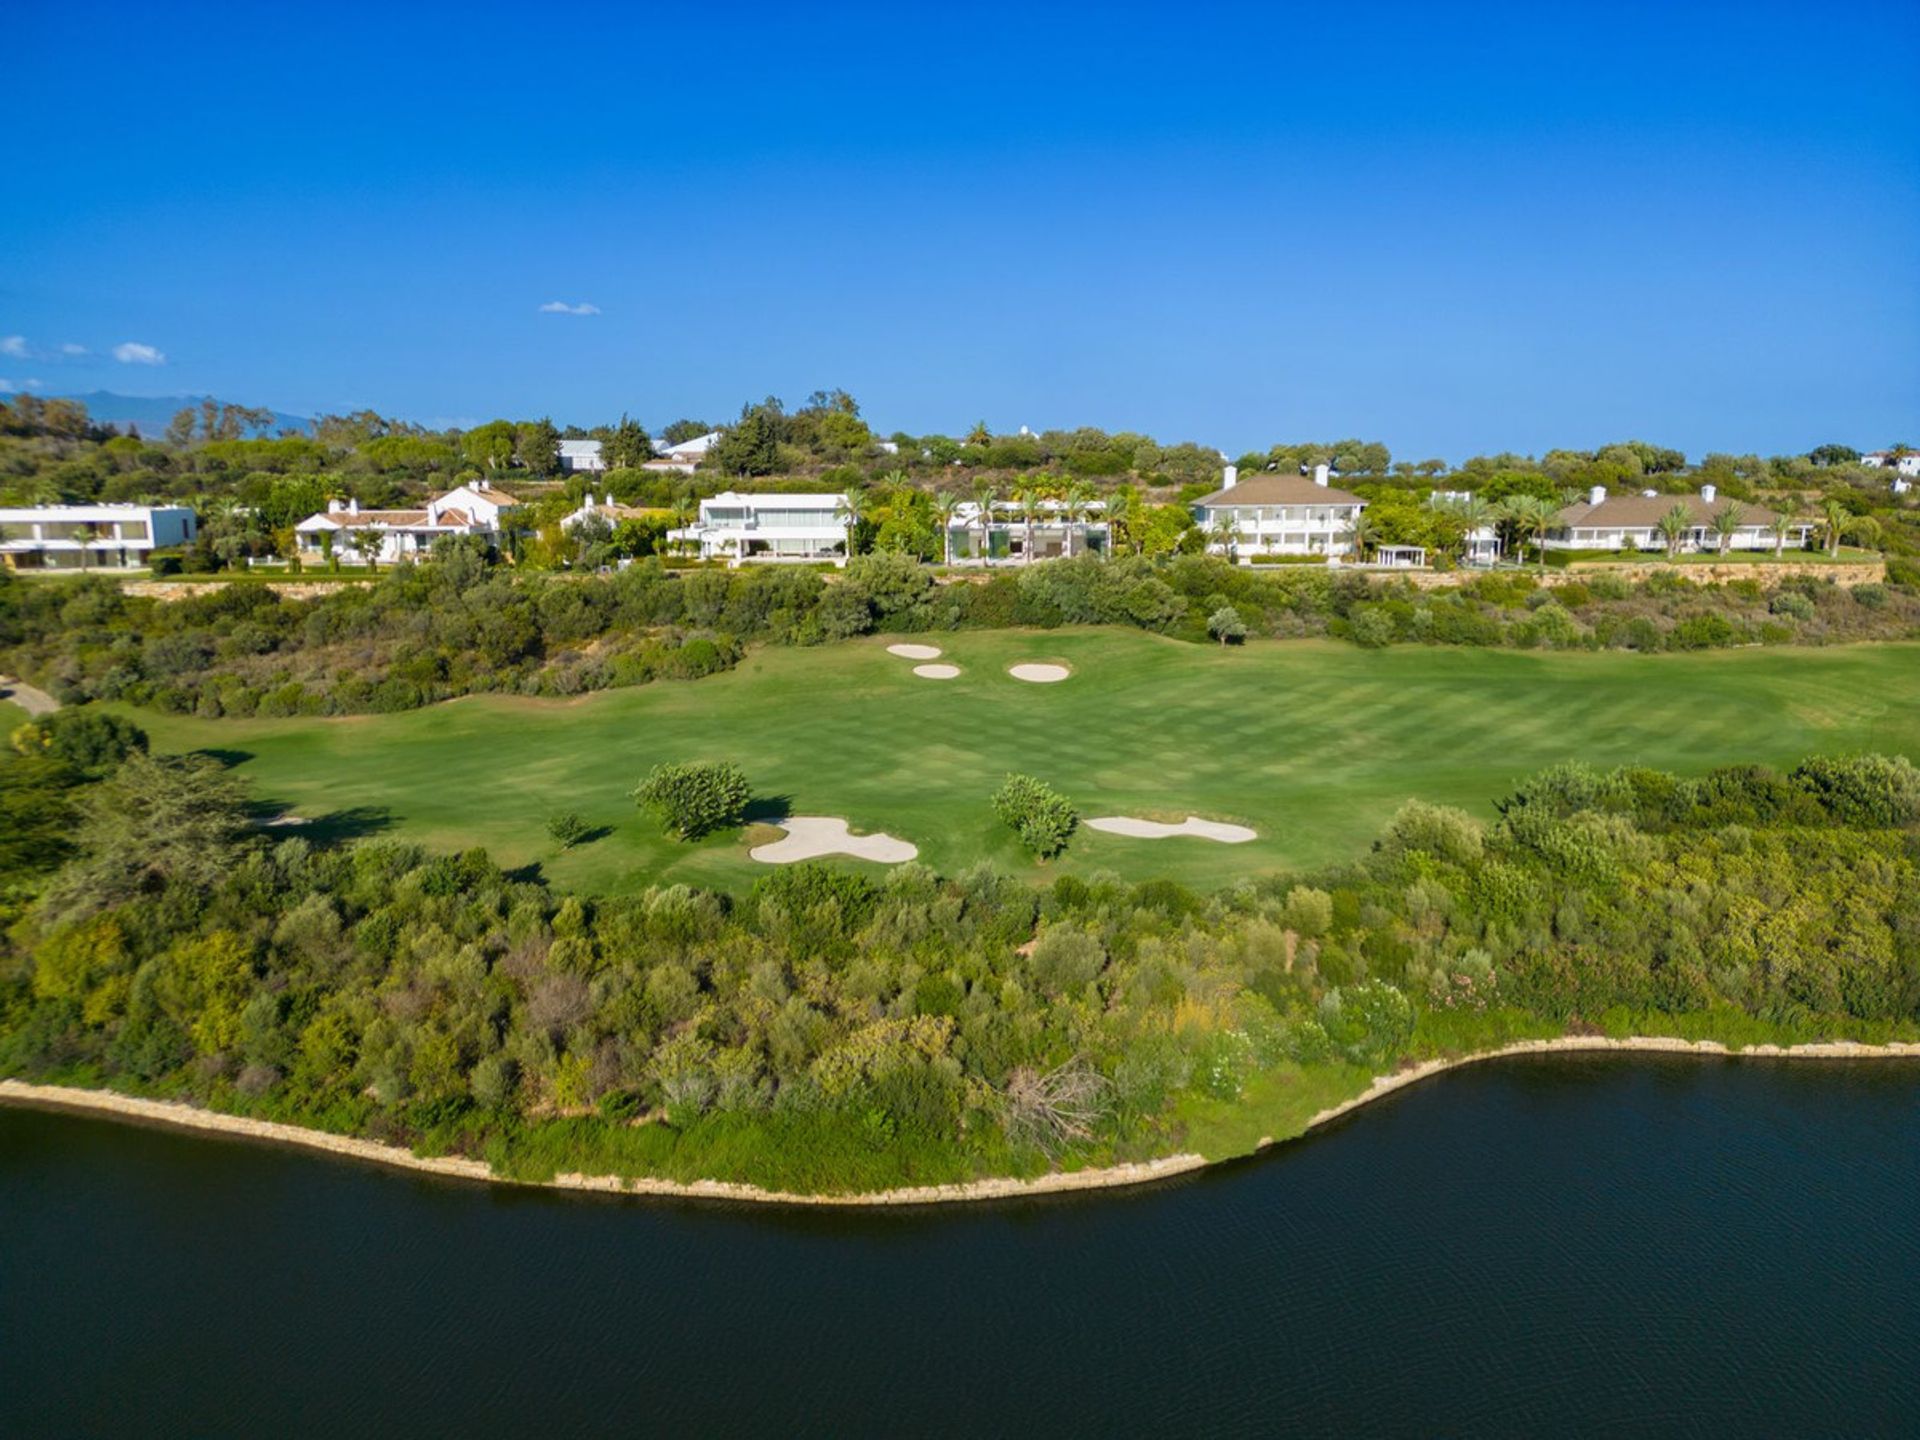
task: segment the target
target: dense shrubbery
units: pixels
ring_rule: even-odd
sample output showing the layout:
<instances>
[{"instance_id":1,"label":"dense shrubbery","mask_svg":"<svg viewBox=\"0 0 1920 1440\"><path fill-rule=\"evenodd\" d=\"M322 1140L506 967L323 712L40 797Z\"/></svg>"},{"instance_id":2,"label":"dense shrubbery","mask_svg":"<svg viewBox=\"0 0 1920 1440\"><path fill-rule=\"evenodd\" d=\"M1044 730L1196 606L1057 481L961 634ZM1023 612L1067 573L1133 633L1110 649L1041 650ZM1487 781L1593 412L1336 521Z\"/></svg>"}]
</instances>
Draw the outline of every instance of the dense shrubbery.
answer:
<instances>
[{"instance_id":1,"label":"dense shrubbery","mask_svg":"<svg viewBox=\"0 0 1920 1440\"><path fill-rule=\"evenodd\" d=\"M953 879L907 864L879 880L817 863L779 869L738 900L677 885L610 897L564 896L502 872L482 854L438 855L391 842L330 849L254 829L237 785L204 761L155 761L137 749L99 781L42 754L0 759L0 815L78 814L77 853L56 873L0 823L0 875L12 920L0 949L0 1074L102 1083L490 1159L516 1175L572 1168L731 1178L806 1189L852 1188L1034 1169L1054 1159L1131 1158L1193 1144L1248 1106L1247 1141L1413 1052L1572 1027L1779 1039L1920 1034L1920 778L1904 760L1814 758L1790 772L1735 766L1698 778L1568 765L1539 774L1502 801L1492 824L1444 807L1408 804L1363 859L1307 876L1253 879L1208 898L1170 883L1065 876L1043 892L983 867Z\"/></svg>"}]
</instances>

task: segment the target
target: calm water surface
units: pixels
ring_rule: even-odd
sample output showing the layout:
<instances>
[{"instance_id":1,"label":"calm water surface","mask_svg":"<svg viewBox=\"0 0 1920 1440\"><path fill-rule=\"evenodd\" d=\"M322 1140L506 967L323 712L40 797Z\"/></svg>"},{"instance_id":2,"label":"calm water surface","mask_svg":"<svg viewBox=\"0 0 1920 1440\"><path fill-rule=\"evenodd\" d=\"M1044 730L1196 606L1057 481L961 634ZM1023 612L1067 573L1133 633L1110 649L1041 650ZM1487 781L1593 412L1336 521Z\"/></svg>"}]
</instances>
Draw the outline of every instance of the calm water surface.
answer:
<instances>
[{"instance_id":1,"label":"calm water surface","mask_svg":"<svg viewBox=\"0 0 1920 1440\"><path fill-rule=\"evenodd\" d=\"M961 1209L880 1214L793 1212L502 1191L397 1174L302 1154L73 1117L0 1109L0 1435L905 1434L1920 1434L1920 1066L1552 1057L1482 1066L1429 1082L1271 1157L1149 1190Z\"/></svg>"}]
</instances>

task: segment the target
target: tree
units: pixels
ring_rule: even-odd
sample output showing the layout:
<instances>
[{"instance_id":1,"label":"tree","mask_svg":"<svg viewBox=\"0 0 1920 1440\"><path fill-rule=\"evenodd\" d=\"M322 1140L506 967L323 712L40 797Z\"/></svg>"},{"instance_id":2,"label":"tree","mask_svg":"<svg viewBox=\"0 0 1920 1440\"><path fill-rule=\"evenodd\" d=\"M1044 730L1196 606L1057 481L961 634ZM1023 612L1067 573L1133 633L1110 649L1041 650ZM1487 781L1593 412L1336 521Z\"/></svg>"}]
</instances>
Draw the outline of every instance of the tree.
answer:
<instances>
[{"instance_id":1,"label":"tree","mask_svg":"<svg viewBox=\"0 0 1920 1440\"><path fill-rule=\"evenodd\" d=\"M1207 623L1208 632L1220 641L1222 646L1243 641L1247 633L1247 627L1238 610L1228 604L1216 610L1209 617Z\"/></svg>"},{"instance_id":2,"label":"tree","mask_svg":"<svg viewBox=\"0 0 1920 1440\"><path fill-rule=\"evenodd\" d=\"M1735 537L1745 521L1745 510L1737 502L1724 502L1712 518L1712 528L1718 543L1718 552L1723 558L1727 554Z\"/></svg>"},{"instance_id":3,"label":"tree","mask_svg":"<svg viewBox=\"0 0 1920 1440\"><path fill-rule=\"evenodd\" d=\"M1693 524L1691 511L1685 503L1677 503L1660 517L1655 527L1665 543L1667 555L1670 559L1677 558Z\"/></svg>"},{"instance_id":4,"label":"tree","mask_svg":"<svg viewBox=\"0 0 1920 1440\"><path fill-rule=\"evenodd\" d=\"M582 841L590 831L589 823L575 811L565 811L554 814L548 819L546 827L549 834L564 850L569 850Z\"/></svg>"},{"instance_id":5,"label":"tree","mask_svg":"<svg viewBox=\"0 0 1920 1440\"><path fill-rule=\"evenodd\" d=\"M1850 527L1853 516L1837 498L1827 498L1822 508L1822 527L1829 555L1836 558L1844 535Z\"/></svg>"},{"instance_id":6,"label":"tree","mask_svg":"<svg viewBox=\"0 0 1920 1440\"><path fill-rule=\"evenodd\" d=\"M1803 522L1796 517L1783 512L1775 515L1769 527L1775 539L1776 545L1776 558L1781 558L1788 541L1801 526Z\"/></svg>"},{"instance_id":7,"label":"tree","mask_svg":"<svg viewBox=\"0 0 1920 1440\"><path fill-rule=\"evenodd\" d=\"M469 462L491 472L508 468L515 452L516 436L515 427L503 418L468 430L461 439L461 449Z\"/></svg>"},{"instance_id":8,"label":"tree","mask_svg":"<svg viewBox=\"0 0 1920 1440\"><path fill-rule=\"evenodd\" d=\"M515 431L516 449L520 463L534 476L544 478L554 475L559 471L559 432L550 419L543 418L520 425Z\"/></svg>"},{"instance_id":9,"label":"tree","mask_svg":"<svg viewBox=\"0 0 1920 1440\"><path fill-rule=\"evenodd\" d=\"M651 459L653 454L651 441L646 429L623 413L619 422L603 442L602 451L603 458L608 468L638 468Z\"/></svg>"},{"instance_id":10,"label":"tree","mask_svg":"<svg viewBox=\"0 0 1920 1440\"><path fill-rule=\"evenodd\" d=\"M1028 775L1009 774L993 798L993 808L1001 820L1015 832L1024 847L1040 858L1049 858L1064 849L1078 822L1077 812L1067 799L1037 779Z\"/></svg>"},{"instance_id":11,"label":"tree","mask_svg":"<svg viewBox=\"0 0 1920 1440\"><path fill-rule=\"evenodd\" d=\"M78 837L82 858L62 871L44 902L50 914L74 916L109 908L146 891L174 884L205 891L226 879L251 828L244 785L213 758L197 755L153 758L131 749L118 769L83 797L84 817Z\"/></svg>"},{"instance_id":12,"label":"tree","mask_svg":"<svg viewBox=\"0 0 1920 1440\"><path fill-rule=\"evenodd\" d=\"M1022 518L1024 535L1023 552L1023 562L1030 564L1033 559L1036 520L1041 508L1042 493L1036 484L1029 482L1014 491L1014 498Z\"/></svg>"},{"instance_id":13,"label":"tree","mask_svg":"<svg viewBox=\"0 0 1920 1440\"><path fill-rule=\"evenodd\" d=\"M1522 545L1531 540L1537 548L1538 562L1542 569L1545 565L1544 540L1556 521L1559 507L1553 500L1530 494L1514 494L1500 504L1498 512L1503 520L1511 526Z\"/></svg>"},{"instance_id":14,"label":"tree","mask_svg":"<svg viewBox=\"0 0 1920 1440\"><path fill-rule=\"evenodd\" d=\"M1073 553L1072 540L1074 529L1085 521L1093 496L1091 488L1082 482L1075 481L1067 487L1063 502L1063 512L1067 523L1063 532L1064 536L1065 553L1070 557Z\"/></svg>"},{"instance_id":15,"label":"tree","mask_svg":"<svg viewBox=\"0 0 1920 1440\"><path fill-rule=\"evenodd\" d=\"M91 706L64 708L17 729L10 738L14 749L23 754L41 754L70 765L85 775L98 777L111 771L136 751L144 754L148 748L148 734L133 722Z\"/></svg>"},{"instance_id":16,"label":"tree","mask_svg":"<svg viewBox=\"0 0 1920 1440\"><path fill-rule=\"evenodd\" d=\"M637 804L656 813L666 831L683 840L694 840L714 830L740 823L752 793L743 770L731 762L688 762L655 765L632 794Z\"/></svg>"},{"instance_id":17,"label":"tree","mask_svg":"<svg viewBox=\"0 0 1920 1440\"><path fill-rule=\"evenodd\" d=\"M710 452L713 464L723 472L732 475L762 475L774 473L780 466L778 432L773 419L764 406L747 408L737 423L722 434Z\"/></svg>"},{"instance_id":18,"label":"tree","mask_svg":"<svg viewBox=\"0 0 1920 1440\"><path fill-rule=\"evenodd\" d=\"M1858 463L1861 453L1848 446L1837 444L1827 444L1817 447L1808 453L1807 459L1814 465L1825 468L1837 465Z\"/></svg>"},{"instance_id":19,"label":"tree","mask_svg":"<svg viewBox=\"0 0 1920 1440\"><path fill-rule=\"evenodd\" d=\"M991 529L993 508L999 497L998 487L988 482L981 482L974 486L972 497L976 512L975 519L980 528L981 536L977 558L984 562L991 558Z\"/></svg>"},{"instance_id":20,"label":"tree","mask_svg":"<svg viewBox=\"0 0 1920 1440\"><path fill-rule=\"evenodd\" d=\"M661 433L662 441L669 446L678 445L710 433L716 428L703 421L687 418L683 418L668 424Z\"/></svg>"},{"instance_id":21,"label":"tree","mask_svg":"<svg viewBox=\"0 0 1920 1440\"><path fill-rule=\"evenodd\" d=\"M948 491L936 491L933 506L941 532L943 560L948 567L953 565L952 525L961 503L957 496Z\"/></svg>"},{"instance_id":22,"label":"tree","mask_svg":"<svg viewBox=\"0 0 1920 1440\"><path fill-rule=\"evenodd\" d=\"M1378 541L1378 525L1376 520L1363 508L1353 515L1342 535L1342 539L1351 550L1356 560L1364 562L1368 552Z\"/></svg>"}]
</instances>

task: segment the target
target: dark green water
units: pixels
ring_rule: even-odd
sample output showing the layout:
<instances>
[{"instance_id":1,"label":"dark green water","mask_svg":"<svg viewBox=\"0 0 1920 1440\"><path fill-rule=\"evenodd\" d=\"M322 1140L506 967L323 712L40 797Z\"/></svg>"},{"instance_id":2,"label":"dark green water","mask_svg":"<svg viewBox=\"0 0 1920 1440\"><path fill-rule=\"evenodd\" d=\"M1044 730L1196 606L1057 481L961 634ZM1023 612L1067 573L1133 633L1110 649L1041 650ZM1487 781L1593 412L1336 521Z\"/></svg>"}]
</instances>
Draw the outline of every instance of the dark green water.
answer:
<instances>
[{"instance_id":1,"label":"dark green water","mask_svg":"<svg viewBox=\"0 0 1920 1440\"><path fill-rule=\"evenodd\" d=\"M1513 1434L1920 1434L1920 1065L1558 1058L1491 1064L1437 1079L1268 1158L1144 1191L977 1208L873 1214L768 1211L497 1190L394 1174L304 1154L59 1115L0 1110L0 1435L737 1434Z\"/></svg>"}]
</instances>

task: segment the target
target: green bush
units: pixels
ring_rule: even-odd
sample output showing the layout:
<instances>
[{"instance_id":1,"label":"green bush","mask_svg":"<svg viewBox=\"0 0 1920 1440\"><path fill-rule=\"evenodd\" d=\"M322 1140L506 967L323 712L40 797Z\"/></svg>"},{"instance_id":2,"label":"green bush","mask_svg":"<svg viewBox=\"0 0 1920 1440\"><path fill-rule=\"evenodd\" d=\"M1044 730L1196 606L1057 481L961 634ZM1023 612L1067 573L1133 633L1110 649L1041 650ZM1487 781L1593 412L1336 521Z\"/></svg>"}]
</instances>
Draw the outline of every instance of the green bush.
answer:
<instances>
[{"instance_id":1,"label":"green bush","mask_svg":"<svg viewBox=\"0 0 1920 1440\"><path fill-rule=\"evenodd\" d=\"M555 814L548 819L546 826L549 836L566 849L570 849L584 839L590 828L587 821L576 812L566 811Z\"/></svg>"},{"instance_id":2,"label":"green bush","mask_svg":"<svg viewBox=\"0 0 1920 1440\"><path fill-rule=\"evenodd\" d=\"M1077 812L1068 800L1034 777L1009 774L992 801L995 812L1004 823L1014 830L1024 847L1041 858L1051 857L1064 849L1078 822Z\"/></svg>"},{"instance_id":3,"label":"green bush","mask_svg":"<svg viewBox=\"0 0 1920 1440\"><path fill-rule=\"evenodd\" d=\"M728 762L689 762L656 765L631 794L638 805L657 814L667 832L683 840L693 840L720 828L740 823L752 792L741 767Z\"/></svg>"}]
</instances>

